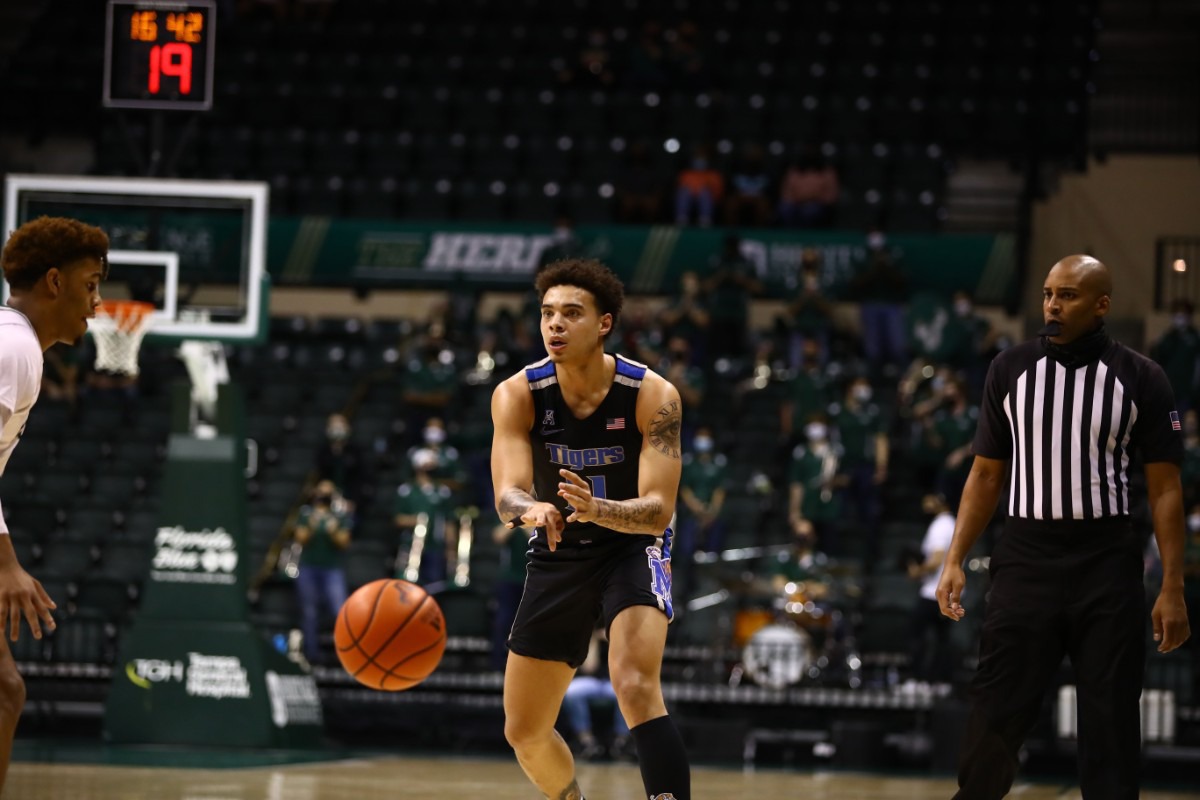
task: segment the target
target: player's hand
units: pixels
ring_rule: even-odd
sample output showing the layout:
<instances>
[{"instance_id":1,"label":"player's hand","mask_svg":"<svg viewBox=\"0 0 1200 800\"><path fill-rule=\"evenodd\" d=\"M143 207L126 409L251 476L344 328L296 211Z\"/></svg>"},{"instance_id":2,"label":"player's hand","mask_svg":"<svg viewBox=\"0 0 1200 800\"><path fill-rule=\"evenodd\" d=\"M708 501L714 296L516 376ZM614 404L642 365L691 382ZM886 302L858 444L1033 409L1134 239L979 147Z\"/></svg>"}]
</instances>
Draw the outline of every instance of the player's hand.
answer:
<instances>
[{"instance_id":1,"label":"player's hand","mask_svg":"<svg viewBox=\"0 0 1200 800\"><path fill-rule=\"evenodd\" d=\"M45 591L40 582L28 574L19 564L13 563L0 570L0 627L0 633L6 628L11 641L16 642L19 637L21 615L25 617L35 639L42 638L42 623L51 631L57 627L50 611L58 607Z\"/></svg>"},{"instance_id":2,"label":"player's hand","mask_svg":"<svg viewBox=\"0 0 1200 800\"><path fill-rule=\"evenodd\" d=\"M565 480L559 483L559 493L573 509L566 522L591 522L598 516L599 506L597 499L593 497L590 484L583 478L568 469L560 469L560 474Z\"/></svg>"},{"instance_id":3,"label":"player's hand","mask_svg":"<svg viewBox=\"0 0 1200 800\"><path fill-rule=\"evenodd\" d=\"M557 544L562 540L562 533L565 526L561 513L554 505L544 502L539 502L533 504L520 518L520 527L539 528L545 528L548 546L551 551L556 550ZM506 522L508 528L517 528L517 519Z\"/></svg>"},{"instance_id":4,"label":"player's hand","mask_svg":"<svg viewBox=\"0 0 1200 800\"><path fill-rule=\"evenodd\" d=\"M965 616L965 612L960 603L966 580L964 572L961 565L947 561L944 566L936 591L936 598L942 615L947 617L954 621L960 620Z\"/></svg>"},{"instance_id":5,"label":"player's hand","mask_svg":"<svg viewBox=\"0 0 1200 800\"><path fill-rule=\"evenodd\" d=\"M1170 652L1184 643L1190 636L1189 622L1182 591L1176 590L1162 590L1159 595L1152 610L1153 635L1154 641L1158 642L1158 652L1163 653Z\"/></svg>"}]
</instances>

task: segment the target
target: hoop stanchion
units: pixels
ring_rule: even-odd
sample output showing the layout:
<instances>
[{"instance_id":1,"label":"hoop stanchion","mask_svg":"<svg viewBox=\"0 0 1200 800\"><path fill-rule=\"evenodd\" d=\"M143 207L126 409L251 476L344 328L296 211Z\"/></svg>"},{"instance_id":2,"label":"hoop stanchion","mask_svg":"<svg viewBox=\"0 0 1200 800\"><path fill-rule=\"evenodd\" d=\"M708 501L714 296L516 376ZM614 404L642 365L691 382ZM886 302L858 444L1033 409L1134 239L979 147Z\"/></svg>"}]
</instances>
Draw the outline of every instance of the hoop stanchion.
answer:
<instances>
[{"instance_id":1,"label":"hoop stanchion","mask_svg":"<svg viewBox=\"0 0 1200 800\"><path fill-rule=\"evenodd\" d=\"M141 343L150 325L155 307L150 303L128 300L106 301L97 309L97 317L89 324L89 332L93 335L96 345L95 369L133 376L139 374L138 357Z\"/></svg>"}]
</instances>

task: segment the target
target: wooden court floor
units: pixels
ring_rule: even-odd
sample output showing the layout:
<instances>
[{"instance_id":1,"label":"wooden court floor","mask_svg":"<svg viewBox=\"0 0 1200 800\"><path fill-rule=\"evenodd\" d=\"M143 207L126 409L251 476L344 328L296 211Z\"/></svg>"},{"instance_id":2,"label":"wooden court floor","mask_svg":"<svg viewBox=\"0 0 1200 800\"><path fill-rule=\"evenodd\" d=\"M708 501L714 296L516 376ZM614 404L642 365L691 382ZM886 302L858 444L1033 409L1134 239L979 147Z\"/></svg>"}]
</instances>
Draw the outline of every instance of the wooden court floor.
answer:
<instances>
[{"instance_id":1,"label":"wooden court floor","mask_svg":"<svg viewBox=\"0 0 1200 800\"><path fill-rule=\"evenodd\" d=\"M379 798L422 800L456 797L495 800L536 800L541 796L529 785L515 762L498 759L377 758L281 766L227 769L192 769L33 762L13 762L2 800L353 800ZM802 797L809 800L930 800L953 796L952 781L832 772L766 770L749 771L696 768L693 773L693 800L734 800L773 797ZM590 800L644 800L638 770L633 764L579 765L579 784ZM1075 786L1018 784L1009 796L1026 800L1072 800L1082 797ZM1200 788L1197 793L1143 791L1142 800L1198 800Z\"/></svg>"}]
</instances>

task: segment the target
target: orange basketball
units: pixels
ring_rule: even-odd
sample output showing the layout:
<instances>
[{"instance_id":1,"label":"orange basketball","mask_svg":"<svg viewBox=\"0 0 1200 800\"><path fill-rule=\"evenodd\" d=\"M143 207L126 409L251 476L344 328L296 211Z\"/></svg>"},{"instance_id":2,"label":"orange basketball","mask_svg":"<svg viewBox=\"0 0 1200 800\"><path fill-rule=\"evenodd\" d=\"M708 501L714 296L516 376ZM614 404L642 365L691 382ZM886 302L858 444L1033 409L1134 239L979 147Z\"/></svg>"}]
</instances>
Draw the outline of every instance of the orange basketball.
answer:
<instances>
[{"instance_id":1,"label":"orange basketball","mask_svg":"<svg viewBox=\"0 0 1200 800\"><path fill-rule=\"evenodd\" d=\"M334 639L339 660L348 673L361 683L372 688L390 691L404 690L418 684L434 671L442 658L446 642L444 617L436 601L420 587L404 580L380 579L362 586L349 597L339 612L335 626Z\"/></svg>"}]
</instances>

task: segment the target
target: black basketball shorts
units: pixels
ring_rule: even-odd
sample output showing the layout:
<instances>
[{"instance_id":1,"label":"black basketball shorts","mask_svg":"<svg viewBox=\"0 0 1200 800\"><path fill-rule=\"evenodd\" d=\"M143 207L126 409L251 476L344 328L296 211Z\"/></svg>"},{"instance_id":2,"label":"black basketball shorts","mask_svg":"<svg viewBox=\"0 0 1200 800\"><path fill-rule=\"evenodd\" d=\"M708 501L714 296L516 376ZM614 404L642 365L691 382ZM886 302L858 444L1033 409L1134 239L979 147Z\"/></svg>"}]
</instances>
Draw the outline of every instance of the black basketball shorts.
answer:
<instances>
[{"instance_id":1,"label":"black basketball shorts","mask_svg":"<svg viewBox=\"0 0 1200 800\"><path fill-rule=\"evenodd\" d=\"M508 640L508 648L516 654L539 659L564 662L577 669L586 659L591 634L601 619L607 630L619 612L631 606L652 606L662 611L670 621L673 617L669 561L664 559L655 536L621 535L608 542L582 548L562 548L550 553L540 536L529 554L524 592Z\"/></svg>"}]
</instances>

